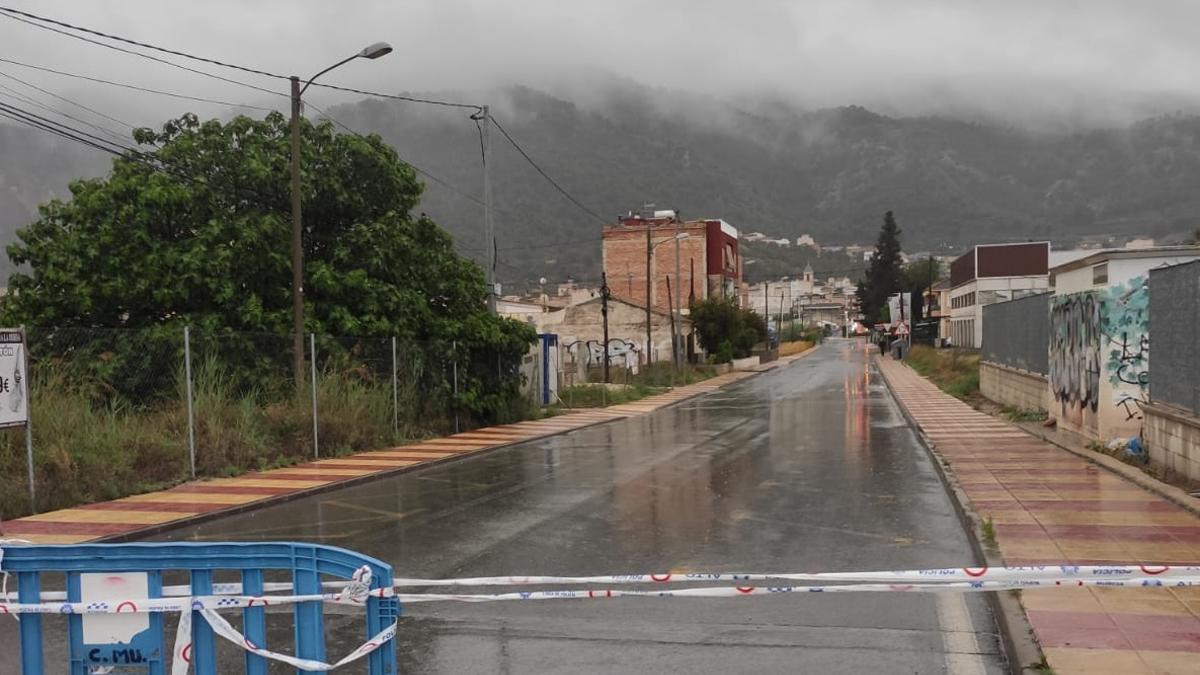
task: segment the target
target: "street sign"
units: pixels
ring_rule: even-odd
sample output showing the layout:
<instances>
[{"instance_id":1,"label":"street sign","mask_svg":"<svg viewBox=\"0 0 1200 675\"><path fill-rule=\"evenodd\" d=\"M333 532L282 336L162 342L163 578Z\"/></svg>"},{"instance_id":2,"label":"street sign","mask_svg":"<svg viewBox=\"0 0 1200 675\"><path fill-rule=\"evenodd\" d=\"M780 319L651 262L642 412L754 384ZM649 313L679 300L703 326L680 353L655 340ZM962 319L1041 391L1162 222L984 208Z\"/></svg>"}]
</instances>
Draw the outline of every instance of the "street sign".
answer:
<instances>
[{"instance_id":1,"label":"street sign","mask_svg":"<svg viewBox=\"0 0 1200 675\"><path fill-rule=\"evenodd\" d=\"M906 336L910 334L910 330L906 322L902 321L897 324L896 330L896 334L902 336Z\"/></svg>"},{"instance_id":2,"label":"street sign","mask_svg":"<svg viewBox=\"0 0 1200 675\"><path fill-rule=\"evenodd\" d=\"M26 425L29 420L29 398L24 335L20 329L0 329L0 428Z\"/></svg>"}]
</instances>

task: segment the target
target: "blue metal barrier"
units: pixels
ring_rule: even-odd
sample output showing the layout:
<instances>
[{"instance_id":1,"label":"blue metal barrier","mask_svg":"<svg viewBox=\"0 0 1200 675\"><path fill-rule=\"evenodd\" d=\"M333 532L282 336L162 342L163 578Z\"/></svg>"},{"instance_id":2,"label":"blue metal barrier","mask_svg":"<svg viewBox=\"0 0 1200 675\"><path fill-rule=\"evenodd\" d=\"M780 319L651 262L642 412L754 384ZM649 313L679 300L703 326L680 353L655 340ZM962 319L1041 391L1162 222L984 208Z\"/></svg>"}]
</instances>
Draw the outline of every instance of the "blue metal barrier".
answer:
<instances>
[{"instance_id":1,"label":"blue metal barrier","mask_svg":"<svg viewBox=\"0 0 1200 675\"><path fill-rule=\"evenodd\" d=\"M17 575L18 603L41 603L42 574L65 573L68 602L81 602L81 574L142 572L148 574L148 598L161 597L164 572L187 571L193 595L210 595L215 571L239 572L245 595L260 595L264 586L264 571L289 571L296 596L321 593L322 575L346 581L365 564L372 572L371 589L392 587L392 568L381 561L337 547L292 543L136 543L128 544L27 545L5 547L1 570ZM102 649L84 643L83 617L77 614L67 615L71 675L86 675L92 667L117 664L141 666L152 675L165 675L166 661L162 613L149 613L149 628L123 649ZM297 657L324 660L325 654L322 603L302 602L293 607ZM38 614L21 615L20 636L22 675L43 674L43 617ZM199 612L193 612L191 662L197 675L217 674L215 635ZM366 636L370 638L392 624L399 615L399 602L393 597L371 597L366 602ZM260 648L267 645L266 616L263 606L242 609L244 636ZM394 675L396 671L395 640L367 656L370 675ZM244 671L249 675L266 675L267 659L247 651Z\"/></svg>"}]
</instances>

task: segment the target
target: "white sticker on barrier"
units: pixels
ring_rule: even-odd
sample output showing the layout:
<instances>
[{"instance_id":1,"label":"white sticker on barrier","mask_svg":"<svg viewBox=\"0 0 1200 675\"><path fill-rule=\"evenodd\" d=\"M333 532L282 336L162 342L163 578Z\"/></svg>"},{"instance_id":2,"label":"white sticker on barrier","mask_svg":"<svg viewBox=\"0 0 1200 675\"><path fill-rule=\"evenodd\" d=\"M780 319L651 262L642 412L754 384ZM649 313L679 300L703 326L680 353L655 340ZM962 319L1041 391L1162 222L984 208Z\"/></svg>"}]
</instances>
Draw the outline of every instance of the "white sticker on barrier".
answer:
<instances>
[{"instance_id":1,"label":"white sticker on barrier","mask_svg":"<svg viewBox=\"0 0 1200 675\"><path fill-rule=\"evenodd\" d=\"M100 603L113 603L114 613L107 615L85 615L82 619L82 636L84 644L91 646L128 644L140 633L150 628L149 615L138 611L139 605L144 604L149 596L149 575L145 573L81 573L80 578L80 599L83 604Z\"/></svg>"}]
</instances>

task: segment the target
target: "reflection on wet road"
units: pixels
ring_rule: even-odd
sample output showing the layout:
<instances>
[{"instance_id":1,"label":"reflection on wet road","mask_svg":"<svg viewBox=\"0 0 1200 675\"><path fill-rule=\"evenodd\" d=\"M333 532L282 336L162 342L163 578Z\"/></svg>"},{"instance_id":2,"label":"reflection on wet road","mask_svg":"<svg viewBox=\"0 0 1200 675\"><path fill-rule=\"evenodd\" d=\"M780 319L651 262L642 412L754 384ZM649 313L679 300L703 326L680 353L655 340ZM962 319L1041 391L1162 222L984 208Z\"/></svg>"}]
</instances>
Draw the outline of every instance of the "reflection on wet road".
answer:
<instances>
[{"instance_id":1,"label":"reflection on wet road","mask_svg":"<svg viewBox=\"0 0 1200 675\"><path fill-rule=\"evenodd\" d=\"M976 560L932 464L873 371L863 343L835 340L796 364L665 410L499 451L476 458L297 501L170 533L164 539L233 540L310 540L342 546L391 562L399 576L471 576L525 574L589 575L669 570L774 572L885 569L969 565ZM995 628L981 597L902 594L844 594L712 599L646 599L411 606L400 626L402 673L754 672L1001 672ZM331 617L330 655L341 654L362 640L361 628L348 617Z\"/></svg>"}]
</instances>

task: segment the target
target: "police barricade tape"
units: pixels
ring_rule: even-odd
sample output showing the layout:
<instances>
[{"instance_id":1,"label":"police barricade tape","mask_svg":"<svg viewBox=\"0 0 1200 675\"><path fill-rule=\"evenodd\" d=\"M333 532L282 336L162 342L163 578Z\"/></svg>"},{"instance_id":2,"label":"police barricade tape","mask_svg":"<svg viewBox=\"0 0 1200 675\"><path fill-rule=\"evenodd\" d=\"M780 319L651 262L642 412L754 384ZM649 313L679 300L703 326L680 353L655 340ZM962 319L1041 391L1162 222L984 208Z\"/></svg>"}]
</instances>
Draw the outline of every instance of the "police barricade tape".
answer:
<instances>
[{"instance_id":1,"label":"police barricade tape","mask_svg":"<svg viewBox=\"0 0 1200 675\"><path fill-rule=\"evenodd\" d=\"M920 584L924 585L983 580L1010 582L1043 581L1072 582L1078 579L1116 579L1142 577L1153 577L1165 579L1200 576L1200 566L1180 566L1129 564L1125 565L1055 565L1039 566L940 568L916 570L806 573L720 573L678 572L591 576L505 576L444 579L400 578L394 580L393 588L404 588L450 586L512 586L602 584L620 585L713 582L731 582L735 583L785 581L820 582L859 582L889 584ZM242 583L214 583L212 595L239 595L243 593ZM191 597L190 586L165 586L161 592L164 597ZM264 592L284 592L293 590L292 584L284 582L263 583ZM66 594L61 592L42 592L41 600L66 600ZM323 582L322 587L333 590L347 587L353 581ZM14 594L0 595L0 602L16 599Z\"/></svg>"},{"instance_id":2,"label":"police barricade tape","mask_svg":"<svg viewBox=\"0 0 1200 675\"><path fill-rule=\"evenodd\" d=\"M445 601L472 602L572 599L594 599L628 597L737 597L785 593L995 591L993 590L1084 587L1144 588L1151 587L1200 587L1200 575L1186 577L1141 576L1125 578L1023 579L954 581L938 583L856 583L825 585L765 586L713 586L651 590L637 590L614 588L582 590L551 590L474 594L422 593L397 593L391 588L372 589L370 597L395 598L404 603ZM0 613L27 614L118 614L122 613L208 611L280 606L303 602L325 602L361 606L365 600L350 600L331 593L306 595L211 596L82 602L0 603Z\"/></svg>"},{"instance_id":3,"label":"police barricade tape","mask_svg":"<svg viewBox=\"0 0 1200 675\"><path fill-rule=\"evenodd\" d=\"M218 613L211 609L202 609L199 613L218 635L248 652L307 671L326 672L351 663L382 647L395 637L398 627L396 622L379 632L346 656L334 663L300 658L266 649L255 644L238 631ZM180 615L173 652L171 675L187 675L190 666L192 645L191 640L192 611L182 611Z\"/></svg>"}]
</instances>

